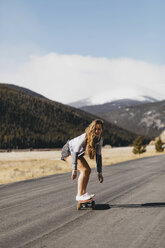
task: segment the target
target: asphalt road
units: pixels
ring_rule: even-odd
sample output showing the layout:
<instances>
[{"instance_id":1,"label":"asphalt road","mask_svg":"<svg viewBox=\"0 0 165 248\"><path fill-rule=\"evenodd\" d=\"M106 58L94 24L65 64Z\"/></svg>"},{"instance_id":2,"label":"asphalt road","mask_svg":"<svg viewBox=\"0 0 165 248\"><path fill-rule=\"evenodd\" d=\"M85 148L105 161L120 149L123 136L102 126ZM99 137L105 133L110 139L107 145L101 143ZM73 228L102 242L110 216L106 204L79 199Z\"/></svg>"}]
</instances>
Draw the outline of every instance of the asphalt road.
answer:
<instances>
[{"instance_id":1,"label":"asphalt road","mask_svg":"<svg viewBox=\"0 0 165 248\"><path fill-rule=\"evenodd\" d=\"M77 211L75 198L77 181L71 181L70 173L53 176L0 186L0 248L62 248L66 247L73 248L81 247L128 248L165 248L165 155L155 157L136 160L109 166L103 167L104 183L100 184L97 179L96 171L92 170L91 176L88 188L88 192L95 193L96 210L85 210Z\"/></svg>"}]
</instances>

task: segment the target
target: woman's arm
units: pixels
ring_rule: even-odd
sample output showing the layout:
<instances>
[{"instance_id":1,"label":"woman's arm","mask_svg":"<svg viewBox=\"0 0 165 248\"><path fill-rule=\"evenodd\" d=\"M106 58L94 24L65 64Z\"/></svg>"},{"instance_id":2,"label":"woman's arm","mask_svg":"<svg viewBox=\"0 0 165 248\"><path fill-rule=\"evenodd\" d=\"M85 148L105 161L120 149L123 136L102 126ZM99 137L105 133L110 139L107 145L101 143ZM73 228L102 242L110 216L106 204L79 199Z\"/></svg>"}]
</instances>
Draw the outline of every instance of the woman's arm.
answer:
<instances>
[{"instance_id":1,"label":"woman's arm","mask_svg":"<svg viewBox=\"0 0 165 248\"><path fill-rule=\"evenodd\" d=\"M101 137L101 139L98 145L97 144L96 153L96 161L98 176L98 178L101 184L103 182L102 169L102 154L101 152L103 143L103 139Z\"/></svg>"},{"instance_id":2,"label":"woman's arm","mask_svg":"<svg viewBox=\"0 0 165 248\"><path fill-rule=\"evenodd\" d=\"M103 172L99 173L98 174L98 179L101 184L104 180L102 173Z\"/></svg>"}]
</instances>

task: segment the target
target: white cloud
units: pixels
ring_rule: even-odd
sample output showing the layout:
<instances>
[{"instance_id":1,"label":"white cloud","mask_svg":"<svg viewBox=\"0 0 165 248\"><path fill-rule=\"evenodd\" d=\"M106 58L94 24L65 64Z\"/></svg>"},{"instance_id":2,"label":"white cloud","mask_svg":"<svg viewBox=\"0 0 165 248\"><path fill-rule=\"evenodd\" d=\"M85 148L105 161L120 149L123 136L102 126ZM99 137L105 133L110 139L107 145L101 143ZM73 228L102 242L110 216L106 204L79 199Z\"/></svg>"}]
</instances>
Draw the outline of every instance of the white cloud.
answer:
<instances>
[{"instance_id":1,"label":"white cloud","mask_svg":"<svg viewBox=\"0 0 165 248\"><path fill-rule=\"evenodd\" d=\"M119 97L130 97L138 95L149 95L156 98L165 99L165 66L151 64L141 61L137 61L126 58L115 59L111 60L106 58L102 58L76 55L62 55L54 53L40 56L30 56L27 62L10 60L10 63L4 68L0 69L0 82L13 83L17 85L25 87L35 91L53 100L65 103L71 102L93 96L97 96L101 99L106 97L107 99ZM0 64L3 62L1 58ZM96 102L98 100L94 98ZM7 60L5 64L7 65Z\"/></svg>"}]
</instances>

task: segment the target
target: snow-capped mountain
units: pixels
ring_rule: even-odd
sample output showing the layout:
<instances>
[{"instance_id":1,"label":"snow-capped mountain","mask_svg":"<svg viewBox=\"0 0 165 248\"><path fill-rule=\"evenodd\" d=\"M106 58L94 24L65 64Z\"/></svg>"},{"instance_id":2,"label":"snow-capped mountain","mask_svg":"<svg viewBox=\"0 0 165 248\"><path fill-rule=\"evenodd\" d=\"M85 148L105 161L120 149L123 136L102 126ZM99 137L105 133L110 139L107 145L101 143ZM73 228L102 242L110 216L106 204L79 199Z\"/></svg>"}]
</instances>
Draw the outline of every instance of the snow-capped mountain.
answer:
<instances>
[{"instance_id":1,"label":"snow-capped mountain","mask_svg":"<svg viewBox=\"0 0 165 248\"><path fill-rule=\"evenodd\" d=\"M78 108L81 108L85 106L99 105L103 104L117 101L122 100L128 99L139 102L145 103L150 102L154 102L164 100L164 97L156 92L152 92L151 90L138 90L127 89L127 90L123 88L123 91L121 88L120 91L114 90L110 91L112 92L106 91L108 92L102 92L93 96L82 99L81 100L69 103L68 105ZM148 94L144 94L145 91Z\"/></svg>"},{"instance_id":2,"label":"snow-capped mountain","mask_svg":"<svg viewBox=\"0 0 165 248\"><path fill-rule=\"evenodd\" d=\"M98 113L98 116L110 122L115 124L120 127L124 128L130 131L133 131L140 135L146 135L151 138L159 136L165 129L165 101L160 101L152 103L147 103L134 106L126 106L116 109L112 110L102 113Z\"/></svg>"},{"instance_id":3,"label":"snow-capped mountain","mask_svg":"<svg viewBox=\"0 0 165 248\"><path fill-rule=\"evenodd\" d=\"M135 97L127 98L121 98L113 97L106 101L106 97L105 100L97 98L97 97L86 98L81 100L70 103L68 105L78 108L80 108L88 112L91 112L90 109L94 108L96 109L97 107L98 111L95 112L103 112L107 111L105 109L109 108L110 106L114 106L115 108L115 104L118 107L136 105L146 103L150 103L159 101L159 100L150 96L133 96Z\"/></svg>"},{"instance_id":4,"label":"snow-capped mountain","mask_svg":"<svg viewBox=\"0 0 165 248\"><path fill-rule=\"evenodd\" d=\"M93 98L89 98L78 102L72 103L72 106L79 108L85 111L98 116L103 119L108 121L118 126L133 132L133 131L140 135L146 135L151 138L159 135L165 128L165 101L161 101L161 96L160 98L156 98L151 95L137 95L132 98L124 98L118 99L114 97L112 101L106 102L102 104L94 104Z\"/></svg>"}]
</instances>

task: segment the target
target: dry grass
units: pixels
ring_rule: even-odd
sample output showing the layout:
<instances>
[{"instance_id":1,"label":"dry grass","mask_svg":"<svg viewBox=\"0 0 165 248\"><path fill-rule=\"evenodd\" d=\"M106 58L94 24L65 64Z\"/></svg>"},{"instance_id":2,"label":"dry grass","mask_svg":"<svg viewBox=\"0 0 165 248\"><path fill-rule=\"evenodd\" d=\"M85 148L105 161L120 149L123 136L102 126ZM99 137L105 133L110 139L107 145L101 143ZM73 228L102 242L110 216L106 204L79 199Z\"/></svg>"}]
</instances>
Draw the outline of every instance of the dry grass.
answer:
<instances>
[{"instance_id":1,"label":"dry grass","mask_svg":"<svg viewBox=\"0 0 165 248\"><path fill-rule=\"evenodd\" d=\"M0 184L4 184L28 179L40 177L50 175L67 172L71 171L71 167L65 162L60 160L61 151L56 150L54 151L21 151L6 153L8 152L0 152ZM135 159L145 157L158 155L165 154L165 152L161 153L157 153L154 148L154 146L147 146L147 150L144 154L138 155L134 155L132 152L132 147L116 148L104 147L102 152L103 156L103 164L104 166L121 162ZM95 161L92 161L87 158L88 161L91 167L95 167Z\"/></svg>"}]
</instances>

